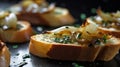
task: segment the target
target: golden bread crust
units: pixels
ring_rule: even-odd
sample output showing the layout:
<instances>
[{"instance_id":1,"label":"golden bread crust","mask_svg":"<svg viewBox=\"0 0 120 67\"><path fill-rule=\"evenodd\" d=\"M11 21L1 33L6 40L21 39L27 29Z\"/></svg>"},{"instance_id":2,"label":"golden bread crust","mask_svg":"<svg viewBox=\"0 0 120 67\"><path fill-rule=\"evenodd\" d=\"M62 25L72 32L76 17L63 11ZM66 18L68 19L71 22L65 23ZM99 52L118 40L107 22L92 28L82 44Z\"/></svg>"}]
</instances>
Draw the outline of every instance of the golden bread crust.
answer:
<instances>
[{"instance_id":1,"label":"golden bread crust","mask_svg":"<svg viewBox=\"0 0 120 67\"><path fill-rule=\"evenodd\" d=\"M33 31L29 23L25 21L20 21L17 23L22 25L22 27L18 30L11 29L9 30L4 30L6 31L2 30L0 32L1 33L0 36L1 40L5 42L19 43L28 41L29 40L31 35L33 35Z\"/></svg>"},{"instance_id":2,"label":"golden bread crust","mask_svg":"<svg viewBox=\"0 0 120 67\"><path fill-rule=\"evenodd\" d=\"M22 5L18 4L13 6L12 6L10 10L13 10L15 7L16 11L15 12L13 11L11 12L16 13L18 20L20 20L25 21L23 20L28 21L33 25L41 25L54 27L59 26L71 24L73 24L75 21L74 17L70 14L69 10L65 8L55 7L54 5L53 9L49 10L49 9L50 8L46 7L48 10L44 12L44 11L44 7L42 10L40 6L38 6L39 8L34 9L34 8L28 11L27 12L28 7L26 8L22 7ZM39 12L42 11L43 11L43 12ZM39 11L36 11L37 10Z\"/></svg>"},{"instance_id":3,"label":"golden bread crust","mask_svg":"<svg viewBox=\"0 0 120 67\"><path fill-rule=\"evenodd\" d=\"M112 60L119 50L120 48L120 43L118 44L112 45L114 44L108 44L104 46L96 46L94 47L84 46L72 44L67 44L51 43L47 43L42 41L38 41L33 38L34 37L36 36L32 36L31 39L29 46L29 49L30 53L31 53L37 56L47 58L59 60L65 60L80 61L93 61L98 60L107 61Z\"/></svg>"},{"instance_id":4,"label":"golden bread crust","mask_svg":"<svg viewBox=\"0 0 120 67\"><path fill-rule=\"evenodd\" d=\"M98 27L98 29L101 33L106 34L112 35L118 38L120 38L120 30L113 28L108 28L99 26L99 25L100 24L98 24L90 18L87 18L85 22L86 23L91 23L91 20L94 24L95 23L100 27Z\"/></svg>"},{"instance_id":5,"label":"golden bread crust","mask_svg":"<svg viewBox=\"0 0 120 67\"><path fill-rule=\"evenodd\" d=\"M8 48L4 45L0 51L0 67L9 67L10 63L10 53Z\"/></svg>"},{"instance_id":6,"label":"golden bread crust","mask_svg":"<svg viewBox=\"0 0 120 67\"><path fill-rule=\"evenodd\" d=\"M46 34L44 33L32 36L30 40L29 49L30 53L31 53L37 56L47 58L59 60L64 60L81 61L89 61L91 62L97 60L108 61L112 59L113 59L113 58L117 53L120 48L120 40L119 38L111 37L112 38L105 40L108 42L104 43L99 43L97 42L98 44L91 46L90 45L93 41L97 41L93 39L92 41L81 43L83 42L78 42L77 44L75 40L72 44L70 40L70 43L54 42L55 37L53 37L58 35L54 33L60 33L58 34L62 33L62 35L64 35L68 33L69 35L68 31L73 33L72 29L75 27L69 27L68 25L66 29L66 27L62 27L51 31L46 32ZM75 28L75 30L73 31L80 30ZM90 34L93 33L93 32L88 33ZM91 25L88 26L91 27ZM71 33L70 37L72 35ZM87 36L85 34L84 36ZM89 29L88 27L87 30ZM83 32L86 33L85 31ZM96 33L95 36L97 35ZM83 29L85 30L87 29ZM100 38L100 35L99 36ZM84 37L85 38L87 37ZM88 34L87 35L88 36Z\"/></svg>"},{"instance_id":7,"label":"golden bread crust","mask_svg":"<svg viewBox=\"0 0 120 67\"><path fill-rule=\"evenodd\" d=\"M49 26L49 23L43 18L42 18L40 13L36 13L28 12L21 12L17 14L17 15L18 20L25 20L30 22L31 24L36 25L44 25Z\"/></svg>"},{"instance_id":8,"label":"golden bread crust","mask_svg":"<svg viewBox=\"0 0 120 67\"><path fill-rule=\"evenodd\" d=\"M116 37L120 38L120 30L111 30L103 28L100 27L99 29L102 33L112 35Z\"/></svg>"}]
</instances>

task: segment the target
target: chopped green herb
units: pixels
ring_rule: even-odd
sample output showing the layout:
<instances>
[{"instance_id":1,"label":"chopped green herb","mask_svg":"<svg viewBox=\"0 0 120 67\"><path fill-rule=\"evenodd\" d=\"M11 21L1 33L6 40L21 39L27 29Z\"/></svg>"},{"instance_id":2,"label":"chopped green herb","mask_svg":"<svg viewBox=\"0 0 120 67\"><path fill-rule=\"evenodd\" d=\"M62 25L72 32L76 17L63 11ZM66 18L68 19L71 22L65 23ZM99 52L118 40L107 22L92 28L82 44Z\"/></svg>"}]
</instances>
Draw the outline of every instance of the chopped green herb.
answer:
<instances>
[{"instance_id":1,"label":"chopped green herb","mask_svg":"<svg viewBox=\"0 0 120 67\"><path fill-rule=\"evenodd\" d=\"M20 62L22 63L18 64L18 67L22 67L27 64L28 64L28 63L24 61L25 62Z\"/></svg>"},{"instance_id":2,"label":"chopped green herb","mask_svg":"<svg viewBox=\"0 0 120 67\"><path fill-rule=\"evenodd\" d=\"M70 37L70 36L65 35L63 38L63 43L65 43L66 44L71 42Z\"/></svg>"},{"instance_id":3,"label":"chopped green herb","mask_svg":"<svg viewBox=\"0 0 120 67\"><path fill-rule=\"evenodd\" d=\"M71 41L70 36L66 35L63 35L63 36L59 38L57 36L54 40L54 41L59 43L63 43L68 44L66 43L71 43Z\"/></svg>"},{"instance_id":4,"label":"chopped green herb","mask_svg":"<svg viewBox=\"0 0 120 67\"><path fill-rule=\"evenodd\" d=\"M95 39L87 46L92 47L94 47L94 45L100 45L101 41L101 39Z\"/></svg>"},{"instance_id":5,"label":"chopped green herb","mask_svg":"<svg viewBox=\"0 0 120 67\"><path fill-rule=\"evenodd\" d=\"M82 34L80 33L78 33L76 37L78 39L80 39Z\"/></svg>"},{"instance_id":6,"label":"chopped green herb","mask_svg":"<svg viewBox=\"0 0 120 67\"><path fill-rule=\"evenodd\" d=\"M107 39L107 35L104 35L103 38L103 43L106 43Z\"/></svg>"},{"instance_id":7,"label":"chopped green herb","mask_svg":"<svg viewBox=\"0 0 120 67\"><path fill-rule=\"evenodd\" d=\"M15 55L18 56L20 54L18 53Z\"/></svg>"},{"instance_id":8,"label":"chopped green herb","mask_svg":"<svg viewBox=\"0 0 120 67\"><path fill-rule=\"evenodd\" d=\"M72 63L73 66L76 67L85 67L76 63Z\"/></svg>"},{"instance_id":9,"label":"chopped green herb","mask_svg":"<svg viewBox=\"0 0 120 67\"><path fill-rule=\"evenodd\" d=\"M66 26L67 29L70 27Z\"/></svg>"},{"instance_id":10,"label":"chopped green herb","mask_svg":"<svg viewBox=\"0 0 120 67\"><path fill-rule=\"evenodd\" d=\"M23 61L26 61L24 58Z\"/></svg>"},{"instance_id":11,"label":"chopped green herb","mask_svg":"<svg viewBox=\"0 0 120 67\"><path fill-rule=\"evenodd\" d=\"M90 20L94 20L92 21L96 20L94 16L89 17L92 19Z\"/></svg>"},{"instance_id":12,"label":"chopped green herb","mask_svg":"<svg viewBox=\"0 0 120 67\"><path fill-rule=\"evenodd\" d=\"M18 49L18 45L13 45L12 48L16 49L17 47Z\"/></svg>"},{"instance_id":13,"label":"chopped green herb","mask_svg":"<svg viewBox=\"0 0 120 67\"><path fill-rule=\"evenodd\" d=\"M30 58L30 55L28 54L26 54L22 56L23 59Z\"/></svg>"},{"instance_id":14,"label":"chopped green herb","mask_svg":"<svg viewBox=\"0 0 120 67\"><path fill-rule=\"evenodd\" d=\"M82 12L80 16L81 20L85 20L86 16L87 15L83 13Z\"/></svg>"},{"instance_id":15,"label":"chopped green herb","mask_svg":"<svg viewBox=\"0 0 120 67\"><path fill-rule=\"evenodd\" d=\"M55 32L54 35L57 35Z\"/></svg>"},{"instance_id":16,"label":"chopped green herb","mask_svg":"<svg viewBox=\"0 0 120 67\"><path fill-rule=\"evenodd\" d=\"M36 34L38 34L38 32L34 30L33 31L34 36Z\"/></svg>"},{"instance_id":17,"label":"chopped green herb","mask_svg":"<svg viewBox=\"0 0 120 67\"><path fill-rule=\"evenodd\" d=\"M95 14L96 13L96 9L94 8L92 8L91 11L91 13Z\"/></svg>"},{"instance_id":18,"label":"chopped green herb","mask_svg":"<svg viewBox=\"0 0 120 67\"><path fill-rule=\"evenodd\" d=\"M88 32L87 30L86 33L90 34L89 30Z\"/></svg>"},{"instance_id":19,"label":"chopped green herb","mask_svg":"<svg viewBox=\"0 0 120 67\"><path fill-rule=\"evenodd\" d=\"M80 24L76 24L73 26L79 28L80 26Z\"/></svg>"},{"instance_id":20,"label":"chopped green herb","mask_svg":"<svg viewBox=\"0 0 120 67\"><path fill-rule=\"evenodd\" d=\"M103 23L102 26L105 27L108 25L108 22L104 21L101 22Z\"/></svg>"},{"instance_id":21,"label":"chopped green herb","mask_svg":"<svg viewBox=\"0 0 120 67\"><path fill-rule=\"evenodd\" d=\"M60 43L60 38L56 37L54 41Z\"/></svg>"},{"instance_id":22,"label":"chopped green herb","mask_svg":"<svg viewBox=\"0 0 120 67\"><path fill-rule=\"evenodd\" d=\"M100 45L101 41L100 39L96 39L94 45Z\"/></svg>"}]
</instances>

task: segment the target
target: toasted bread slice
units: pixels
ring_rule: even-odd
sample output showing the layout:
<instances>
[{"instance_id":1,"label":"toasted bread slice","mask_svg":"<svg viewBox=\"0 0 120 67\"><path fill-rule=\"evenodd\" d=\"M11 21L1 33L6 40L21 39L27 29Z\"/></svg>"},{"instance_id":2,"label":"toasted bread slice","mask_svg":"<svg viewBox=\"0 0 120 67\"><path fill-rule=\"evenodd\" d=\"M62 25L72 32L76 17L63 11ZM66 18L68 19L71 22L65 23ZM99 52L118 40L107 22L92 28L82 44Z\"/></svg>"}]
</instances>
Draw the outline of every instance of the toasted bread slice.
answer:
<instances>
[{"instance_id":1,"label":"toasted bread slice","mask_svg":"<svg viewBox=\"0 0 120 67\"><path fill-rule=\"evenodd\" d=\"M106 61L112 60L116 55L117 54L119 53L120 45L119 43L118 43L114 45L112 44L107 44L106 46L102 47L100 52L99 53L97 57L97 60L101 60ZM110 40L112 40L116 39L114 38L112 39Z\"/></svg>"},{"instance_id":2,"label":"toasted bread slice","mask_svg":"<svg viewBox=\"0 0 120 67\"><path fill-rule=\"evenodd\" d=\"M56 7L54 10L48 13L41 14L41 17L48 22L50 26L60 26L69 24L73 24L75 21L75 20L72 16L72 14L71 16L68 10L64 8Z\"/></svg>"},{"instance_id":3,"label":"toasted bread slice","mask_svg":"<svg viewBox=\"0 0 120 67\"><path fill-rule=\"evenodd\" d=\"M34 55L45 58L55 59L58 60L63 60L78 61L94 61L96 58L99 52L101 47L99 47L93 48L92 46L92 48L84 46L72 44L64 44L52 43L48 43L40 41L38 41L36 40L36 36L32 37L29 48L31 54L32 53ZM89 52L92 51L91 53Z\"/></svg>"},{"instance_id":4,"label":"toasted bread slice","mask_svg":"<svg viewBox=\"0 0 120 67\"><path fill-rule=\"evenodd\" d=\"M116 37L120 38L120 30L116 28L112 27L106 28L108 27L103 27L99 25L99 21L98 23L90 18L87 18L85 23L92 23L90 22L96 23L99 27L99 31L101 31L103 33L115 36Z\"/></svg>"},{"instance_id":5,"label":"toasted bread slice","mask_svg":"<svg viewBox=\"0 0 120 67\"><path fill-rule=\"evenodd\" d=\"M6 30L0 29L0 39L5 42L18 43L25 42L29 40L31 35L33 35L33 31L30 25L31 24L26 21L18 21L18 23L17 24L21 26L17 28L19 29L8 29Z\"/></svg>"},{"instance_id":6,"label":"toasted bread slice","mask_svg":"<svg viewBox=\"0 0 120 67\"><path fill-rule=\"evenodd\" d=\"M92 22L98 25L100 30L102 30L100 31L106 34L109 34L114 36L120 38L120 19L119 21L120 15L120 11L118 11L115 13L106 13L104 12L100 9L98 9L97 12L98 16L90 17L86 19L86 23L91 23Z\"/></svg>"},{"instance_id":7,"label":"toasted bread slice","mask_svg":"<svg viewBox=\"0 0 120 67\"><path fill-rule=\"evenodd\" d=\"M102 38L100 38L99 44L98 41L96 42L96 36L97 38L96 33L94 37L93 35L93 31L92 33L91 31L92 35L90 33L90 36L87 35L84 35L85 31L84 33L83 31L81 35L80 33L82 32L78 28L72 27L66 26L68 27L63 27L44 33L32 36L30 41L29 48L30 53L31 53L37 56L47 58L60 60L64 60L81 61L92 61L97 60L108 61L112 59L113 59L113 58L117 53L120 48L120 39L118 38L113 37L108 35L107 38L102 35L99 35L98 39L97 40L99 40L99 37L104 37ZM91 28L86 28L88 29L83 29L87 31L87 30ZM88 36L88 37L88 38L85 37L82 36ZM80 39L80 40L76 38L79 38L80 35ZM94 32L96 32L95 29ZM90 37L90 39L88 39L89 37ZM92 26L87 26L90 27ZM102 41L104 42L101 42ZM104 56L101 56L102 55Z\"/></svg>"},{"instance_id":8,"label":"toasted bread slice","mask_svg":"<svg viewBox=\"0 0 120 67\"><path fill-rule=\"evenodd\" d=\"M9 67L10 63L10 53L8 48L6 47L8 46L4 46L6 45L2 42L0 42L2 45L3 46L0 46L1 47L2 47L0 50L0 67Z\"/></svg>"},{"instance_id":9,"label":"toasted bread slice","mask_svg":"<svg viewBox=\"0 0 120 67\"><path fill-rule=\"evenodd\" d=\"M41 25L50 26L54 27L59 26L70 24L72 24L76 21L75 20L72 16L72 14L71 16L68 10L64 8L60 8L56 7L54 10L46 13L42 13L36 12L38 13L26 12L22 12L17 14L18 19L21 20L25 20L30 22L35 25Z\"/></svg>"},{"instance_id":10,"label":"toasted bread slice","mask_svg":"<svg viewBox=\"0 0 120 67\"><path fill-rule=\"evenodd\" d=\"M53 4L48 5L50 4L45 4L48 2L45 2L40 5L37 4L33 2L28 5L27 3L27 7L23 7L23 6L22 4L18 4L14 6L13 5L10 9L11 12L16 13L18 20L25 20L30 22L31 24L36 25L41 25L54 27L59 26L65 25L72 24L76 21L75 20L71 14L70 13L68 9L59 7L55 7L55 5ZM14 8L14 12L13 10Z\"/></svg>"},{"instance_id":11,"label":"toasted bread slice","mask_svg":"<svg viewBox=\"0 0 120 67\"><path fill-rule=\"evenodd\" d=\"M120 30L113 28L108 28L110 29L100 27L99 29L104 33L112 35L116 37L120 38Z\"/></svg>"}]
</instances>

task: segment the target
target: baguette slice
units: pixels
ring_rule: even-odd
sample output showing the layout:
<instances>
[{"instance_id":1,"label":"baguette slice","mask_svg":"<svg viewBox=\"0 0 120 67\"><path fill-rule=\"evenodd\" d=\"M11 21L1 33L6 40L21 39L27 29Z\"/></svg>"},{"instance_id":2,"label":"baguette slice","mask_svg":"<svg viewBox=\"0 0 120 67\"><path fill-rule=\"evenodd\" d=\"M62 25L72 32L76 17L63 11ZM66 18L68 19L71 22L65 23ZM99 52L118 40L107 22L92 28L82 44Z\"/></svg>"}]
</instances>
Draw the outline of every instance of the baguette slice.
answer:
<instances>
[{"instance_id":1,"label":"baguette slice","mask_svg":"<svg viewBox=\"0 0 120 67\"><path fill-rule=\"evenodd\" d=\"M78 61L94 61L96 58L101 48L102 47L97 47L93 48L95 47L92 48L84 46L78 46L74 44L62 44L52 43L48 43L40 41L37 41L36 37L37 36L38 36L40 35L36 35L36 36L32 37L29 47L30 54L31 52L32 54L40 57L54 59L59 60L63 60Z\"/></svg>"},{"instance_id":2,"label":"baguette slice","mask_svg":"<svg viewBox=\"0 0 120 67\"><path fill-rule=\"evenodd\" d=\"M73 15L70 15L69 11L67 9L63 8L56 7L54 10L46 13L42 13L36 12L38 13L26 12L21 12L17 14L18 20L25 20L30 22L35 25L42 25L54 27L59 26L70 24L72 24L76 21L75 20L72 16Z\"/></svg>"},{"instance_id":3,"label":"baguette slice","mask_svg":"<svg viewBox=\"0 0 120 67\"><path fill-rule=\"evenodd\" d=\"M71 14L70 13L68 9L59 7L55 7L55 6L54 4L50 4L50 5L45 2L46 3L44 3L40 5L36 4L37 3L32 3L27 6L26 8L21 5L23 4L18 4L11 7L10 8L9 10L14 13L16 13L18 20L25 20L30 22L31 24L36 25L41 25L54 27L59 26L65 25L72 24L76 21L75 20Z\"/></svg>"},{"instance_id":4,"label":"baguette slice","mask_svg":"<svg viewBox=\"0 0 120 67\"><path fill-rule=\"evenodd\" d=\"M0 52L0 67L9 67L10 63L10 54L9 50L6 45L2 42L0 40L0 44L3 46L0 46L1 47Z\"/></svg>"},{"instance_id":5,"label":"baguette slice","mask_svg":"<svg viewBox=\"0 0 120 67\"><path fill-rule=\"evenodd\" d=\"M107 27L103 27L96 23L96 21L92 20L91 18L87 18L85 22L85 23L89 23L93 22L97 24L99 27L99 31L100 31L105 34L113 35L114 36L120 38L120 30L112 27L108 28Z\"/></svg>"},{"instance_id":6,"label":"baguette slice","mask_svg":"<svg viewBox=\"0 0 120 67\"><path fill-rule=\"evenodd\" d=\"M15 43L19 43L28 41L30 39L30 35L31 37L33 35L33 31L30 25L31 24L26 21L20 21L16 22L20 25L21 25L20 29L15 30L17 29L10 29L6 30L0 29L0 39L5 42Z\"/></svg>"},{"instance_id":7,"label":"baguette slice","mask_svg":"<svg viewBox=\"0 0 120 67\"><path fill-rule=\"evenodd\" d=\"M82 42L80 43L62 43L54 42L53 39L54 41L54 36L51 34L58 33L62 33L62 35L67 34L71 32L73 33L74 32L78 30L79 30L79 29L72 27L62 27L51 31L49 31L45 33L32 36L30 41L29 48L30 53L32 53L32 54L40 57L53 59L60 60L65 60L80 61L91 61L89 62L97 60L108 61L113 59L113 58L117 53L120 48L120 40L119 38L115 38L113 37L107 40L107 43L100 45L95 45L91 47L87 45L89 45L93 42L91 41L83 43ZM90 29L89 27L88 29ZM70 36L72 36L71 34ZM82 34L81 36L83 36ZM92 39L94 39L93 37Z\"/></svg>"},{"instance_id":8,"label":"baguette slice","mask_svg":"<svg viewBox=\"0 0 120 67\"><path fill-rule=\"evenodd\" d=\"M108 28L110 29L100 27L99 29L104 33L106 33L110 35L112 35L116 37L120 38L120 30L118 30L114 28Z\"/></svg>"},{"instance_id":9,"label":"baguette slice","mask_svg":"<svg viewBox=\"0 0 120 67\"><path fill-rule=\"evenodd\" d=\"M119 53L120 45L120 43L114 45L112 44L107 44L106 46L102 47L100 52L99 53L97 57L97 60L101 60L106 61L112 60L115 56L115 55ZM114 38L113 39L114 41Z\"/></svg>"},{"instance_id":10,"label":"baguette slice","mask_svg":"<svg viewBox=\"0 0 120 67\"><path fill-rule=\"evenodd\" d=\"M73 24L75 21L75 20L72 16L67 9L58 7L55 7L54 10L49 13L47 13L41 14L41 17L48 22L50 26L60 26L69 24Z\"/></svg>"},{"instance_id":11,"label":"baguette slice","mask_svg":"<svg viewBox=\"0 0 120 67\"><path fill-rule=\"evenodd\" d=\"M115 13L106 13L104 12L100 9L98 9L97 12L98 16L90 17L86 19L86 23L91 23L91 22L95 23L99 26L99 30L102 30L100 31L106 34L112 35L116 37L120 38L120 19L119 21L120 17L120 11L118 11Z\"/></svg>"}]
</instances>

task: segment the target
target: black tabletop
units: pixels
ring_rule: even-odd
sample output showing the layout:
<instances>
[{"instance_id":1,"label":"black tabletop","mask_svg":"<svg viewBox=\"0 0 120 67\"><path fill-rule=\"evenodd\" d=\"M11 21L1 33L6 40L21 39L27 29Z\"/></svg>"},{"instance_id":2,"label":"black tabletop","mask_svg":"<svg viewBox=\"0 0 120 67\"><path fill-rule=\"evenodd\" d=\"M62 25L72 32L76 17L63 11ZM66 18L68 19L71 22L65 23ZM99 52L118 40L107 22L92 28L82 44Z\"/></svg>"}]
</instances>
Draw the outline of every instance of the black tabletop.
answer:
<instances>
[{"instance_id":1,"label":"black tabletop","mask_svg":"<svg viewBox=\"0 0 120 67\"><path fill-rule=\"evenodd\" d=\"M53 59L42 58L35 56L29 53L28 47L29 45L29 40L28 42L16 44L17 43L6 43L11 53L11 60L10 67L120 67L120 54L118 53L113 60L107 62L101 61L89 62L67 61L51 60ZM55 2L57 6L68 8L70 12L76 19L76 24L80 24L85 20L84 18L91 16L96 15L95 10L99 7L100 7L105 11L116 11L120 9L119 7L120 5L119 6L119 1L115 0L96 0L98 1L94 0L75 0L77 1L73 0L46 0L51 3L51 2ZM15 3L17 3L21 0L2 0L0 3L0 10L1 10L5 9L4 10ZM46 30L49 30L53 29L55 28L50 28L48 29L48 27L40 26L33 26L33 29L38 33L40 33Z\"/></svg>"}]
</instances>

